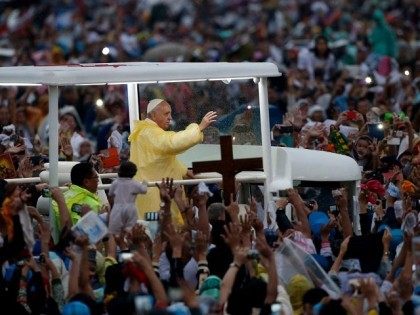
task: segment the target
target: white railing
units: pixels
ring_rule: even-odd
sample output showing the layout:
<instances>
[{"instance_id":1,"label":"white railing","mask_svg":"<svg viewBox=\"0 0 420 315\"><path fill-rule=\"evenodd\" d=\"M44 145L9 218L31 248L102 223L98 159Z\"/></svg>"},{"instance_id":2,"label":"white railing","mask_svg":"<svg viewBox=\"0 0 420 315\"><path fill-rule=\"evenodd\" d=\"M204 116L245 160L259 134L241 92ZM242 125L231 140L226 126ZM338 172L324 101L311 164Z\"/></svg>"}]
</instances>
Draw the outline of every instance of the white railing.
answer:
<instances>
[{"instance_id":1,"label":"white railing","mask_svg":"<svg viewBox=\"0 0 420 315\"><path fill-rule=\"evenodd\" d=\"M5 179L6 182L13 184L26 184L37 183L41 182L41 181L40 177L31 177L27 178L19 178Z\"/></svg>"},{"instance_id":2,"label":"white railing","mask_svg":"<svg viewBox=\"0 0 420 315\"><path fill-rule=\"evenodd\" d=\"M200 183L200 182L204 182L207 184L219 183L223 182L221 177L219 178L209 178L195 179L179 180L175 180L172 182L176 185L196 185ZM97 186L99 190L106 190L110 188L111 184L101 184ZM150 187L154 187L162 181L149 181L151 182L147 182L147 186Z\"/></svg>"},{"instance_id":3,"label":"white railing","mask_svg":"<svg viewBox=\"0 0 420 315\"><path fill-rule=\"evenodd\" d=\"M206 174L198 174L196 179L192 179L178 180L174 180L173 183L177 185L196 185L202 182L208 184L221 183L222 179L221 175L217 173L208 173ZM254 172L254 174L246 174L237 176L236 180L239 182L258 183L263 183L265 179L265 175L261 172ZM27 178L20 178L6 179L7 183L21 184L40 183L41 181L40 177L31 177ZM118 176L117 173L105 173L103 174L99 174L100 178L103 179L115 178ZM106 190L110 188L111 184L98 184L98 190ZM154 187L162 181L151 181L146 183L148 187ZM66 188L65 186L61 188Z\"/></svg>"}]
</instances>

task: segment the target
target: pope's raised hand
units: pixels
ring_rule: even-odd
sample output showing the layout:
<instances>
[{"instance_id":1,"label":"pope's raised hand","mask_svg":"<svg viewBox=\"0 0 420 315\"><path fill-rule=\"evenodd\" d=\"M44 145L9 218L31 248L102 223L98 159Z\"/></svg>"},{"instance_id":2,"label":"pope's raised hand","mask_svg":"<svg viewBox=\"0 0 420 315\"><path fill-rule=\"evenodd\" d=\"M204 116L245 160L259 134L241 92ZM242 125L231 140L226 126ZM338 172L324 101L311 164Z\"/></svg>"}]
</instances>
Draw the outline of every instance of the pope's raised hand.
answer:
<instances>
[{"instance_id":1,"label":"pope's raised hand","mask_svg":"<svg viewBox=\"0 0 420 315\"><path fill-rule=\"evenodd\" d=\"M201 123L199 125L200 130L202 131L205 129L214 122L215 122L217 118L217 114L215 111L211 111L206 114L205 115L202 119Z\"/></svg>"}]
</instances>

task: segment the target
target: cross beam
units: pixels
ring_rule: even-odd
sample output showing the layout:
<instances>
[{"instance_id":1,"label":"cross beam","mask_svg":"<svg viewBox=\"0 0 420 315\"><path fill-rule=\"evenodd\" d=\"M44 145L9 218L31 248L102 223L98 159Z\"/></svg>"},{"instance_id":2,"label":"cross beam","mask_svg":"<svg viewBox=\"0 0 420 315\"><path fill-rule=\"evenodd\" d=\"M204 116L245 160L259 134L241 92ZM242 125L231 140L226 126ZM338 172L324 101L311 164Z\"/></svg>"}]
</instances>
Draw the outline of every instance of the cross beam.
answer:
<instances>
[{"instance_id":1,"label":"cross beam","mask_svg":"<svg viewBox=\"0 0 420 315\"><path fill-rule=\"evenodd\" d=\"M242 171L252 171L263 170L263 163L261 158L234 159L233 156L232 137L229 135L220 137L221 155L221 161L214 161L192 162L192 168L194 173L216 172L221 174L223 179L223 194L224 202L226 206L230 204L230 196L232 195L235 201L236 197L235 184L235 175Z\"/></svg>"}]
</instances>

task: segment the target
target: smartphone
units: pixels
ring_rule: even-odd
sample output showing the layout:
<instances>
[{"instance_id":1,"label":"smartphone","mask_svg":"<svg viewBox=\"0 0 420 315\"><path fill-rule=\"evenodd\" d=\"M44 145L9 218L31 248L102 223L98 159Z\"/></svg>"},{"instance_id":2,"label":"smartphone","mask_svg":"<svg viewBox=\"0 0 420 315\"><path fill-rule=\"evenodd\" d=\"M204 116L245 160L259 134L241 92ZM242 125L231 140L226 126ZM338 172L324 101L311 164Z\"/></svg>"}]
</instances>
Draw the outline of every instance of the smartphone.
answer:
<instances>
[{"instance_id":1,"label":"smartphone","mask_svg":"<svg viewBox=\"0 0 420 315\"><path fill-rule=\"evenodd\" d=\"M264 232L265 238L267 242L270 247L274 247L275 243L278 239L278 235L277 231L276 231L272 229L266 229Z\"/></svg>"},{"instance_id":2,"label":"smartphone","mask_svg":"<svg viewBox=\"0 0 420 315\"><path fill-rule=\"evenodd\" d=\"M271 305L271 315L278 315L282 314L282 304L276 302Z\"/></svg>"},{"instance_id":3,"label":"smartphone","mask_svg":"<svg viewBox=\"0 0 420 315\"><path fill-rule=\"evenodd\" d=\"M79 204L76 203L72 205L71 210L73 212L79 215L81 215L82 207L82 206L83 205Z\"/></svg>"},{"instance_id":4,"label":"smartphone","mask_svg":"<svg viewBox=\"0 0 420 315\"><path fill-rule=\"evenodd\" d=\"M135 306L136 314L140 315L141 314L147 314L147 313L152 311L153 307L153 300L152 296L148 295L139 295L135 297L134 302Z\"/></svg>"},{"instance_id":5,"label":"smartphone","mask_svg":"<svg viewBox=\"0 0 420 315\"><path fill-rule=\"evenodd\" d=\"M420 259L417 258L420 257L420 236L416 236L412 238L412 248L413 256L415 257L414 262L416 268L415 271L415 282L416 286L418 286L420 282Z\"/></svg>"},{"instance_id":6,"label":"smartphone","mask_svg":"<svg viewBox=\"0 0 420 315\"><path fill-rule=\"evenodd\" d=\"M338 216L339 212L336 206L337 205L331 205L329 208L330 213L336 217Z\"/></svg>"},{"instance_id":7,"label":"smartphone","mask_svg":"<svg viewBox=\"0 0 420 315\"><path fill-rule=\"evenodd\" d=\"M260 257L260 255L258 251L252 249L248 251L247 255L247 259L258 260Z\"/></svg>"},{"instance_id":8,"label":"smartphone","mask_svg":"<svg viewBox=\"0 0 420 315\"><path fill-rule=\"evenodd\" d=\"M336 197L342 196L342 194L340 190L338 189L334 189L336 190L332 190L332 194L333 198L338 198Z\"/></svg>"},{"instance_id":9,"label":"smartphone","mask_svg":"<svg viewBox=\"0 0 420 315\"><path fill-rule=\"evenodd\" d=\"M392 145L396 146L400 145L401 139L397 137L393 137L389 139L388 138L387 143L388 145Z\"/></svg>"},{"instance_id":10,"label":"smartphone","mask_svg":"<svg viewBox=\"0 0 420 315\"><path fill-rule=\"evenodd\" d=\"M305 201L305 205L308 209L313 210L314 206L315 206L316 202L315 200L310 200L306 202Z\"/></svg>"},{"instance_id":11,"label":"smartphone","mask_svg":"<svg viewBox=\"0 0 420 315\"><path fill-rule=\"evenodd\" d=\"M352 110L351 110L347 112L346 115L347 119L350 121L355 121L357 118L357 112Z\"/></svg>"},{"instance_id":12,"label":"smartphone","mask_svg":"<svg viewBox=\"0 0 420 315\"><path fill-rule=\"evenodd\" d=\"M41 263L39 264L45 263L45 256L42 252L39 256L38 262Z\"/></svg>"},{"instance_id":13,"label":"smartphone","mask_svg":"<svg viewBox=\"0 0 420 315\"><path fill-rule=\"evenodd\" d=\"M32 156L30 157L30 161L33 166L36 166L42 164L44 162L44 158L42 156L38 155L34 156Z\"/></svg>"},{"instance_id":14,"label":"smartphone","mask_svg":"<svg viewBox=\"0 0 420 315\"><path fill-rule=\"evenodd\" d=\"M384 132L383 128L384 128L382 123L375 123L371 124L368 124L368 135L373 139L382 140L384 137Z\"/></svg>"},{"instance_id":15,"label":"smartphone","mask_svg":"<svg viewBox=\"0 0 420 315\"><path fill-rule=\"evenodd\" d=\"M41 193L42 197L47 198L51 198L51 191L47 188L43 188L45 189L42 189Z\"/></svg>"},{"instance_id":16,"label":"smartphone","mask_svg":"<svg viewBox=\"0 0 420 315\"><path fill-rule=\"evenodd\" d=\"M183 296L183 293L181 289L176 287L169 287L168 292L168 296L170 301L174 302L178 302L182 300Z\"/></svg>"},{"instance_id":17,"label":"smartphone","mask_svg":"<svg viewBox=\"0 0 420 315\"><path fill-rule=\"evenodd\" d=\"M96 250L94 249L89 249L88 252L88 260L90 263L94 263L96 266Z\"/></svg>"},{"instance_id":18,"label":"smartphone","mask_svg":"<svg viewBox=\"0 0 420 315\"><path fill-rule=\"evenodd\" d=\"M124 262L131 261L133 257L133 253L125 252L124 252L120 254L119 257L120 262Z\"/></svg>"},{"instance_id":19,"label":"smartphone","mask_svg":"<svg viewBox=\"0 0 420 315\"><path fill-rule=\"evenodd\" d=\"M282 125L280 126L279 127L279 132L282 133L293 133L293 126L287 125Z\"/></svg>"},{"instance_id":20,"label":"smartphone","mask_svg":"<svg viewBox=\"0 0 420 315\"><path fill-rule=\"evenodd\" d=\"M43 254L42 253L38 256L34 256L35 261L39 264L41 264L45 263L45 258Z\"/></svg>"},{"instance_id":21,"label":"smartphone","mask_svg":"<svg viewBox=\"0 0 420 315\"><path fill-rule=\"evenodd\" d=\"M355 296L360 295L360 279L350 279L348 283L351 289L351 294L353 294Z\"/></svg>"},{"instance_id":22,"label":"smartphone","mask_svg":"<svg viewBox=\"0 0 420 315\"><path fill-rule=\"evenodd\" d=\"M18 135L16 134L12 134L9 138L10 142L11 142L15 145L18 145L19 144L19 140L20 140Z\"/></svg>"},{"instance_id":23,"label":"smartphone","mask_svg":"<svg viewBox=\"0 0 420 315\"><path fill-rule=\"evenodd\" d=\"M197 230L191 230L191 239L193 243L195 243L197 232Z\"/></svg>"},{"instance_id":24,"label":"smartphone","mask_svg":"<svg viewBox=\"0 0 420 315\"><path fill-rule=\"evenodd\" d=\"M282 134L289 133L293 133L294 129L293 126L289 125L276 124L274 128L274 131L278 131L276 132Z\"/></svg>"},{"instance_id":25,"label":"smartphone","mask_svg":"<svg viewBox=\"0 0 420 315\"><path fill-rule=\"evenodd\" d=\"M386 199L382 199L381 202L382 209L386 210L384 209L388 208L386 206Z\"/></svg>"},{"instance_id":26,"label":"smartphone","mask_svg":"<svg viewBox=\"0 0 420 315\"><path fill-rule=\"evenodd\" d=\"M280 190L278 194L278 195L280 198L284 197L282 198L287 198L288 196L288 194L286 190Z\"/></svg>"},{"instance_id":27,"label":"smartphone","mask_svg":"<svg viewBox=\"0 0 420 315\"><path fill-rule=\"evenodd\" d=\"M418 199L414 199L413 197L412 202L412 209L414 210L418 210L419 202L419 200Z\"/></svg>"},{"instance_id":28,"label":"smartphone","mask_svg":"<svg viewBox=\"0 0 420 315\"><path fill-rule=\"evenodd\" d=\"M285 133L276 139L277 143L280 145L282 145L288 147L294 147L294 139L292 134L289 134Z\"/></svg>"}]
</instances>

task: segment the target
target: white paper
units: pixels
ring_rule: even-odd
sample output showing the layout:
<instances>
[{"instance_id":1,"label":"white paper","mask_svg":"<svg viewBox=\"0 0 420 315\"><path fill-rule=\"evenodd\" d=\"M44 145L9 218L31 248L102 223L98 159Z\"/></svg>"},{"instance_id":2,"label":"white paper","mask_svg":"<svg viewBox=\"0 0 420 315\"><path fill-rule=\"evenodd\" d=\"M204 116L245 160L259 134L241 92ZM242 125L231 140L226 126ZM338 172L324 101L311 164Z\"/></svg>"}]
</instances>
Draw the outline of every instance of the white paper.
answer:
<instances>
[{"instance_id":1,"label":"white paper","mask_svg":"<svg viewBox=\"0 0 420 315\"><path fill-rule=\"evenodd\" d=\"M99 215L92 211L90 211L80 219L72 228L74 232L83 234L89 237L90 244L94 244L98 242L104 238L108 233L108 229L107 227L99 216Z\"/></svg>"}]
</instances>

